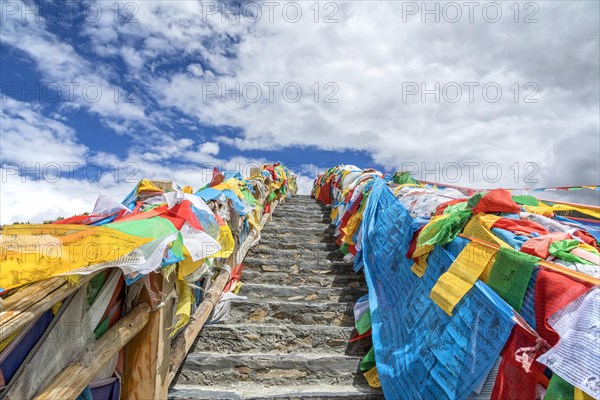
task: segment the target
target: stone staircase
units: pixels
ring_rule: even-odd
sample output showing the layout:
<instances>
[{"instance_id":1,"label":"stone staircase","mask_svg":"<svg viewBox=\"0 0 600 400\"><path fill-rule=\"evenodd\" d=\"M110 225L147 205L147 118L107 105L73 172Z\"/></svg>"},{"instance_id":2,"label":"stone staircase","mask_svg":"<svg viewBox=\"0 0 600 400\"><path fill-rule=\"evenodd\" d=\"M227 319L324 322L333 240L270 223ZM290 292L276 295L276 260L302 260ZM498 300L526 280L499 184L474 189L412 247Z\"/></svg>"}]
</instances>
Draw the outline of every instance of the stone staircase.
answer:
<instances>
[{"instance_id":1,"label":"stone staircase","mask_svg":"<svg viewBox=\"0 0 600 400\"><path fill-rule=\"evenodd\" d=\"M370 347L370 338L348 344L354 330L353 306L356 300L366 292L365 280L354 273L351 263L345 263L333 237L334 230L329 217L330 207L321 205L307 196L294 196L277 208L262 232L260 244L251 250L244 261L243 286L239 294L248 298L232 303L229 319L223 323L204 327L174 382L169 395L173 399L383 399L381 392L370 388L357 368L360 360Z\"/></svg>"}]
</instances>

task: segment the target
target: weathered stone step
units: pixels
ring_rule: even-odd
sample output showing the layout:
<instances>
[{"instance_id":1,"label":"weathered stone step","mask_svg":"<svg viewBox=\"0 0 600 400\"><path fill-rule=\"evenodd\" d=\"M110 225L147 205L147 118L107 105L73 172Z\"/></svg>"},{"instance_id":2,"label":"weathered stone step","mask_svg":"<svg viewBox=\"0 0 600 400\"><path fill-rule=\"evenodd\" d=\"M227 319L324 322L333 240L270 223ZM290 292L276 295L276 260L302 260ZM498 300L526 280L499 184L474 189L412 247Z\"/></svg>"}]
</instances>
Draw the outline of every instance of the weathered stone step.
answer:
<instances>
[{"instance_id":1,"label":"weathered stone step","mask_svg":"<svg viewBox=\"0 0 600 400\"><path fill-rule=\"evenodd\" d=\"M255 300L249 299L247 300L239 300L233 301L231 305L230 316L227 322L231 324L247 323L250 324L254 323L271 324L292 324L309 325L313 324L335 326L354 326L353 303L319 302L302 302Z\"/></svg>"},{"instance_id":2,"label":"weathered stone step","mask_svg":"<svg viewBox=\"0 0 600 400\"><path fill-rule=\"evenodd\" d=\"M322 224L319 226L306 226L302 225L300 226L280 225L274 224L270 224L261 232L281 235L288 235L292 234L299 235L319 235L330 236L335 233L335 228L331 228L324 224Z\"/></svg>"},{"instance_id":3,"label":"weathered stone step","mask_svg":"<svg viewBox=\"0 0 600 400\"><path fill-rule=\"evenodd\" d=\"M307 197L299 197L295 196L297 197L290 197L286 199L285 200L282 204L325 204L320 202L313 198Z\"/></svg>"},{"instance_id":4,"label":"weathered stone step","mask_svg":"<svg viewBox=\"0 0 600 400\"><path fill-rule=\"evenodd\" d=\"M287 198L286 201L306 201L317 202L317 200L309 195L297 194L296 194Z\"/></svg>"},{"instance_id":5,"label":"weathered stone step","mask_svg":"<svg viewBox=\"0 0 600 400\"><path fill-rule=\"evenodd\" d=\"M298 287L266 284L244 283L240 290L239 294L253 299L270 300L297 301L317 301L340 302L353 302L368 292L366 288L349 288L337 287L325 288L318 286L302 286Z\"/></svg>"},{"instance_id":6,"label":"weathered stone step","mask_svg":"<svg viewBox=\"0 0 600 400\"><path fill-rule=\"evenodd\" d=\"M339 261L343 259L344 255L340 250L327 250L299 248L290 249L288 248L276 248L259 245L249 251L248 256L260 259L273 259L304 260L314 260L319 261L334 260Z\"/></svg>"},{"instance_id":7,"label":"weathered stone step","mask_svg":"<svg viewBox=\"0 0 600 400\"><path fill-rule=\"evenodd\" d=\"M265 226L267 227L273 223L277 223L283 221L287 221L291 224L298 225L306 223L325 223L330 224L332 220L331 219L328 213L324 214L302 215L277 214L275 214L272 220Z\"/></svg>"},{"instance_id":8,"label":"weathered stone step","mask_svg":"<svg viewBox=\"0 0 600 400\"><path fill-rule=\"evenodd\" d=\"M297 200L292 199L288 201L286 201L278 205L278 207L293 207L291 206L300 207L331 207L331 205L324 204L313 200L309 201Z\"/></svg>"},{"instance_id":9,"label":"weathered stone step","mask_svg":"<svg viewBox=\"0 0 600 400\"><path fill-rule=\"evenodd\" d=\"M340 287L350 287L352 288L367 287L363 277L355 274L343 275L313 274L301 274L293 275L283 272L266 272L250 269L244 269L242 281L248 283L282 285L297 286L303 286Z\"/></svg>"},{"instance_id":10,"label":"weathered stone step","mask_svg":"<svg viewBox=\"0 0 600 400\"><path fill-rule=\"evenodd\" d=\"M348 327L313 325L286 325L242 324L238 325L222 324L206 325L192 348L192 352L217 352L225 354L248 353L336 353L350 355L363 356L369 351L372 341L368 338L353 342L347 342L355 332L354 327Z\"/></svg>"},{"instance_id":11,"label":"weathered stone step","mask_svg":"<svg viewBox=\"0 0 600 400\"><path fill-rule=\"evenodd\" d=\"M314 206L295 206L285 206L277 207L273 214L274 215L286 215L284 214L296 215L319 214L323 215L330 216L332 210L328 207Z\"/></svg>"},{"instance_id":12,"label":"weathered stone step","mask_svg":"<svg viewBox=\"0 0 600 400\"><path fill-rule=\"evenodd\" d=\"M248 382L240 384L206 387L195 385L176 385L169 393L169 399L176 400L195 400L199 399L214 400L252 400L283 399L296 400L300 399L323 400L335 399L340 400L375 400L384 399L383 394L375 389L365 388L358 388L352 385L319 385L271 386L262 386Z\"/></svg>"},{"instance_id":13,"label":"weathered stone step","mask_svg":"<svg viewBox=\"0 0 600 400\"><path fill-rule=\"evenodd\" d=\"M317 202L305 202L301 201L295 202L289 201L291 202L285 202L278 205L277 209L302 209L300 210L309 209L330 209L333 207L330 205L328 205Z\"/></svg>"},{"instance_id":14,"label":"weathered stone step","mask_svg":"<svg viewBox=\"0 0 600 400\"><path fill-rule=\"evenodd\" d=\"M329 214L321 214L313 213L306 215L274 214L272 220L267 223L265 229L274 224L285 223L289 223L289 226L295 226L300 227L306 224L311 224L313 223L331 225L331 219Z\"/></svg>"},{"instance_id":15,"label":"weathered stone step","mask_svg":"<svg viewBox=\"0 0 600 400\"><path fill-rule=\"evenodd\" d=\"M281 242L293 244L297 246L304 242L309 243L335 243L335 238L328 234L321 235L319 234L293 233L289 233L281 234L266 230L261 233L261 240L264 239L271 242Z\"/></svg>"},{"instance_id":16,"label":"weathered stone step","mask_svg":"<svg viewBox=\"0 0 600 400\"><path fill-rule=\"evenodd\" d=\"M346 275L355 274L352 263L336 261L332 262L324 261L322 259L304 260L298 260L275 258L268 259L252 257L246 257L243 262L245 268L258 270L266 272L284 272L292 275L303 274L318 274L316 275L329 274ZM310 258L309 253L306 258Z\"/></svg>"},{"instance_id":17,"label":"weathered stone step","mask_svg":"<svg viewBox=\"0 0 600 400\"><path fill-rule=\"evenodd\" d=\"M268 223L264 229L267 230L272 228L275 229L280 229L299 228L311 230L315 229L326 230L324 229L334 230L337 226L321 221L307 221L299 219L293 219L284 217L280 217Z\"/></svg>"},{"instance_id":18,"label":"weathered stone step","mask_svg":"<svg viewBox=\"0 0 600 400\"><path fill-rule=\"evenodd\" d=\"M325 217L330 217L330 211L326 210L300 210L296 208L285 209L281 208L277 208L273 213L273 220L279 217L302 218Z\"/></svg>"},{"instance_id":19,"label":"weathered stone step","mask_svg":"<svg viewBox=\"0 0 600 400\"><path fill-rule=\"evenodd\" d=\"M275 223L282 221L295 221L300 223L305 222L322 223L326 222L330 223L331 219L329 211L325 212L312 212L308 214L296 212L296 211L285 211L278 210L274 215L273 219L268 224Z\"/></svg>"},{"instance_id":20,"label":"weathered stone step","mask_svg":"<svg viewBox=\"0 0 600 400\"><path fill-rule=\"evenodd\" d=\"M332 239L328 242L316 241L318 242L308 242L284 241L269 236L265 237L261 234L261 239L259 244L253 249L260 248L296 249L303 249L311 251L331 251L339 249L339 246Z\"/></svg>"},{"instance_id":21,"label":"weathered stone step","mask_svg":"<svg viewBox=\"0 0 600 400\"><path fill-rule=\"evenodd\" d=\"M212 385L219 384L230 384L234 386L236 382L250 381L255 384L260 384L272 386L307 384L344 385L352 384L355 378L360 357L335 354L264 354L258 353L224 354L217 352L207 352L205 353L190 353L179 375L178 384Z\"/></svg>"}]
</instances>

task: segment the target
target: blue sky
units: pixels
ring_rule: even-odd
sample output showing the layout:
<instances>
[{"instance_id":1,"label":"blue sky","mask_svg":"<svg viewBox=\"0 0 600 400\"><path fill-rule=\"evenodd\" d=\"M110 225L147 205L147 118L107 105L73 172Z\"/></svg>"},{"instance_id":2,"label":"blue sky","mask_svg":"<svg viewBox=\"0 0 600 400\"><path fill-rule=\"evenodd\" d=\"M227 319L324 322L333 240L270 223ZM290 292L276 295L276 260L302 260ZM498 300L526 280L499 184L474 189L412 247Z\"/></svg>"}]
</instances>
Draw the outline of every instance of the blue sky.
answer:
<instances>
[{"instance_id":1,"label":"blue sky","mask_svg":"<svg viewBox=\"0 0 600 400\"><path fill-rule=\"evenodd\" d=\"M493 3L483 2L470 11L459 3L430 2L425 10L420 2L271 2L165 1L2 2L0 54L2 90L2 169L0 221L35 220L89 211L101 191L119 199L142 177L167 178L197 187L207 181L213 166L242 170L265 161L284 161L298 174L302 193L306 193L315 174L334 164L343 163L386 170L413 169L417 178L478 187L519 187L597 184L599 180L599 5L596 1L550 2ZM597 194L579 193L576 201L598 202Z\"/></svg>"}]
</instances>

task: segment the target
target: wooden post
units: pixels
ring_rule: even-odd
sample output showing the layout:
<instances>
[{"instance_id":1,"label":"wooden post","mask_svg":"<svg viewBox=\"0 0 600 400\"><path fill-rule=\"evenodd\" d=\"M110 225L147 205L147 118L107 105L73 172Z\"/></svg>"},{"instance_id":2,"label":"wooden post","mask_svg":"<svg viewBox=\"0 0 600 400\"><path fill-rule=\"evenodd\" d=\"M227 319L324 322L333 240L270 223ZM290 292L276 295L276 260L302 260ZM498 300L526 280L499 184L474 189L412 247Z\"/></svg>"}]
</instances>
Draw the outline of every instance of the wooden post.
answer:
<instances>
[{"instance_id":1,"label":"wooden post","mask_svg":"<svg viewBox=\"0 0 600 400\"><path fill-rule=\"evenodd\" d=\"M93 377L99 373L107 362L132 338L147 324L150 312L150 306L146 304L141 304L117 322L97 341L88 348L80 360L61 371L34 399L39 400L72 399L77 397L89 383Z\"/></svg>"},{"instance_id":2,"label":"wooden post","mask_svg":"<svg viewBox=\"0 0 600 400\"><path fill-rule=\"evenodd\" d=\"M169 359L171 347L171 340L167 328L171 326L175 298L170 295L174 289L174 275L170 282L160 273L150 273L150 279L162 293L163 306L150 313L148 322L135 338L125 346L124 378L120 396L125 399L152 399L165 398L160 396L167 376ZM137 304L151 303L148 293L144 288L137 299Z\"/></svg>"},{"instance_id":3,"label":"wooden post","mask_svg":"<svg viewBox=\"0 0 600 400\"><path fill-rule=\"evenodd\" d=\"M175 308L175 288L171 289L171 295L167 295L167 299L163 307L158 311L159 315L159 331L157 355L156 378L154 391L158 399L166 399L168 396L168 374L170 366L169 362L172 349L172 340L170 336L171 331L169 329L173 324Z\"/></svg>"}]
</instances>

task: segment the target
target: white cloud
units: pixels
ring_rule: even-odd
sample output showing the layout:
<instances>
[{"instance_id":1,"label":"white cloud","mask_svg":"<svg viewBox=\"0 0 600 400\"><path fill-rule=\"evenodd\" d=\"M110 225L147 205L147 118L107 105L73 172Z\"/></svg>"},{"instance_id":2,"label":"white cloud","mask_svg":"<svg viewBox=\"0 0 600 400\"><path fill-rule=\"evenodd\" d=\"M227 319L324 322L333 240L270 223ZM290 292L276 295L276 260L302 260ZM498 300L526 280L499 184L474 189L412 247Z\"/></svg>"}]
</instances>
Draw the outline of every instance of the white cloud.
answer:
<instances>
[{"instance_id":1,"label":"white cloud","mask_svg":"<svg viewBox=\"0 0 600 400\"><path fill-rule=\"evenodd\" d=\"M313 186L314 178L305 176L303 175L297 175L296 177L296 181L298 188L298 194L306 195L310 194Z\"/></svg>"},{"instance_id":2,"label":"white cloud","mask_svg":"<svg viewBox=\"0 0 600 400\"><path fill-rule=\"evenodd\" d=\"M0 224L6 224L16 222L25 222L40 223L44 220L60 217L66 217L92 210L95 201L100 192L105 192L120 200L130 189L131 184L108 185L82 180L71 180L67 178L61 178L55 179L51 177L37 180L21 175L13 169L0 168L2 176L0 203Z\"/></svg>"},{"instance_id":3,"label":"white cloud","mask_svg":"<svg viewBox=\"0 0 600 400\"><path fill-rule=\"evenodd\" d=\"M209 124L241 127L242 138L218 137L218 141L244 149L278 149L288 146L315 146L322 149L358 149L367 151L380 164L394 169L406 162L429 163L497 162L502 166L502 178L494 183L480 175L474 184L527 186L519 175L515 183L510 168L516 164L536 163L540 184L572 185L580 170L567 163L562 142L569 139L574 154L588 141L597 141L599 128L599 27L597 3L539 2L538 23L524 24L525 13L522 9L517 24L510 8L503 3L504 17L496 24L488 23L477 13L473 24L464 18L460 23L421 23L420 14L401 22L403 2L343 2L337 16L339 24L315 24L311 17L294 24L278 19L273 24L262 20L242 37L236 48L233 74L220 75L216 79L178 74L151 80L162 105L176 108ZM237 101L233 95L221 96L225 89L230 90L239 86L258 84L263 90L262 102ZM584 150L588 155L583 162L592 177L598 178L598 145ZM304 91L299 102L285 101L281 91L284 84L297 82ZM278 82L274 101L267 101L267 82ZM430 91L439 84L439 102L432 93L421 97L423 85ZM413 83L417 85L419 94L403 96ZM462 99L452 103L456 86L461 89ZM497 86L503 91L498 102L492 102ZM324 97L329 93L338 103L324 103ZM213 90L216 82L218 94L206 96L206 89ZM561 182L556 181L557 171L566 171ZM315 81L321 90L315 103ZM468 84L474 89L471 102ZM577 26L564 22L578 20Z\"/></svg>"},{"instance_id":4,"label":"white cloud","mask_svg":"<svg viewBox=\"0 0 600 400\"><path fill-rule=\"evenodd\" d=\"M0 112L0 139L1 143L0 158L3 162L14 163L26 169L35 171L37 164L40 170L51 164L58 164L61 168L65 168L69 165L82 165L86 163L86 156L89 149L78 141L75 131L70 127L59 121L43 116L40 112L39 107L29 103L17 101L9 97L5 97Z\"/></svg>"},{"instance_id":5,"label":"white cloud","mask_svg":"<svg viewBox=\"0 0 600 400\"><path fill-rule=\"evenodd\" d=\"M199 152L206 155L211 155L216 156L219 152L219 145L216 143L211 142L207 142L202 144L199 148Z\"/></svg>"},{"instance_id":6,"label":"white cloud","mask_svg":"<svg viewBox=\"0 0 600 400\"><path fill-rule=\"evenodd\" d=\"M209 178L210 166L227 162L231 170L264 161L221 155L226 144L242 150L270 150L295 146L334 150L365 150L377 164L393 169L416 165L422 178L447 182L454 162L459 166L460 177L453 183L469 186L556 186L598 183L599 179L600 81L599 2L538 1L537 23L522 23L529 10L521 10L516 24L512 3L499 3L504 14L498 23L486 23L479 8L470 24L466 8L460 23L421 21L421 14L403 16L406 1L320 3L319 22L315 24L312 3L300 3L304 15L296 24L282 19L283 2L275 11L273 23L268 20L266 5L258 23L235 22L235 16L206 13L213 1L136 2L135 22L114 24L112 2L100 2L105 18L83 24L81 33L89 46L81 54L65 39L50 33L45 23L22 23L11 18L0 33L2 42L22 51L34 62L46 82L97 83L106 95L92 103L77 90L74 100L60 104L61 117L80 108L98 116L110 128L133 135L137 139L123 160L108 152L90 156L69 126L43 116L35 106L11 107L4 113L11 121L8 128L10 143L3 141L2 151L15 159L89 159L102 164L134 163L138 173L154 178L170 178L195 186ZM180 139L176 133L180 123L194 131L194 124L241 129L240 137L218 136ZM140 103L114 102L114 82L133 82L139 90ZM439 103L433 94L406 95L413 82L418 88L461 87L463 97L455 103L449 101L453 92L441 92ZM16 139L32 137L49 142L39 157L23 151ZM307 193L312 183L312 171L325 166L327 159L312 168L299 167L301 192ZM485 99L482 86L489 82L502 88L502 98L495 103ZM286 101L282 88L295 82L303 89L299 102ZM220 96L225 89L234 89L239 84L242 98L238 102L233 95ZM494 170L485 167L492 162L502 167L499 179L489 179ZM37 189L53 198L56 186L37 185ZM119 56L128 72L118 74L113 61ZM258 85L262 94L256 103L247 99ZM117 184L101 181L91 195ZM478 82L471 102L466 82ZM478 163L471 180L468 162ZM325 3L340 7L333 16L331 8L324 9ZM337 23L322 23L327 14L336 19ZM524 103L529 94L539 103ZM271 94L267 83L279 84ZM63 188L66 203L72 191ZM122 99L128 89L118 87ZM122 10L129 2L118 2ZM206 94L216 86L218 93ZM35 187L23 186L25 193Z\"/></svg>"},{"instance_id":7,"label":"white cloud","mask_svg":"<svg viewBox=\"0 0 600 400\"><path fill-rule=\"evenodd\" d=\"M32 16L26 18L18 14L14 16L7 16L0 31L0 39L3 44L16 48L33 60L42 75L42 80L30 85L35 87L35 101L42 102L48 101L48 89L56 91L56 96L52 96L52 102L61 102L64 111L84 108L97 115L117 132L127 132L131 123L152 127L146 119L143 107L131 101L131 88L121 88L120 83L114 84L110 81L111 68L100 68L91 60L86 59L75 50L73 46L47 30L46 20L41 17L37 20ZM124 47L123 52L132 64L140 63L141 59L135 59L135 51ZM18 10L33 9L31 4L19 3ZM23 84L20 82L3 82L3 87L12 84Z\"/></svg>"},{"instance_id":8,"label":"white cloud","mask_svg":"<svg viewBox=\"0 0 600 400\"><path fill-rule=\"evenodd\" d=\"M193 75L193 76L200 77L204 75L204 71L201 64L191 64L187 66L187 71Z\"/></svg>"}]
</instances>

